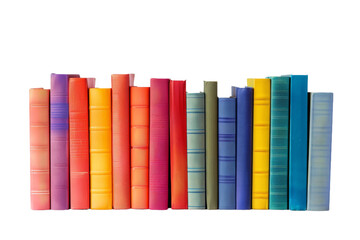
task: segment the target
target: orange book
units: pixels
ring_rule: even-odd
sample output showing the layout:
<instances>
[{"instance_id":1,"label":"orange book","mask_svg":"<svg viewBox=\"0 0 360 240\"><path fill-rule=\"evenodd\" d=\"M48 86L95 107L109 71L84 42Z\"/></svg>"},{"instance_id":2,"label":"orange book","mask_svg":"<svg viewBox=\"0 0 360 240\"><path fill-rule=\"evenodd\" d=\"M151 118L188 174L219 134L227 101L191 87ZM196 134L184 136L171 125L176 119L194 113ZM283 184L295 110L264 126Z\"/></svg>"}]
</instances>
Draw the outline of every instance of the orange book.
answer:
<instances>
[{"instance_id":1,"label":"orange book","mask_svg":"<svg viewBox=\"0 0 360 240\"><path fill-rule=\"evenodd\" d=\"M29 90L30 135L30 176L31 198L31 208L34 210L45 210L50 209L50 149L49 126L49 100L50 92L48 89L34 88Z\"/></svg>"},{"instance_id":2,"label":"orange book","mask_svg":"<svg viewBox=\"0 0 360 240\"><path fill-rule=\"evenodd\" d=\"M150 87L130 87L130 109L131 119L130 123L131 139L131 207L135 209L145 209L149 208L149 142L149 101Z\"/></svg>"}]
</instances>

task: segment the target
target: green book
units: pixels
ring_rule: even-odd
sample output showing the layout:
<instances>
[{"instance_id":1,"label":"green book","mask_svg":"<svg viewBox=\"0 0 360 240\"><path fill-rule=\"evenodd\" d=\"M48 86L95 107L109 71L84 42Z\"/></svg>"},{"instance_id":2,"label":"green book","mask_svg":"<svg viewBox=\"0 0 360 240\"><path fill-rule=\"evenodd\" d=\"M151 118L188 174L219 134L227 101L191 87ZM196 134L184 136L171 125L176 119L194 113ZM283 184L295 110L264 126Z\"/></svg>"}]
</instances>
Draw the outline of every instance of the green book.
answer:
<instances>
[{"instance_id":1,"label":"green book","mask_svg":"<svg viewBox=\"0 0 360 240\"><path fill-rule=\"evenodd\" d=\"M206 81L204 82L205 104L205 116L206 122L205 126L206 138L206 197L207 209L218 209L218 109L217 86L217 82L212 82Z\"/></svg>"}]
</instances>

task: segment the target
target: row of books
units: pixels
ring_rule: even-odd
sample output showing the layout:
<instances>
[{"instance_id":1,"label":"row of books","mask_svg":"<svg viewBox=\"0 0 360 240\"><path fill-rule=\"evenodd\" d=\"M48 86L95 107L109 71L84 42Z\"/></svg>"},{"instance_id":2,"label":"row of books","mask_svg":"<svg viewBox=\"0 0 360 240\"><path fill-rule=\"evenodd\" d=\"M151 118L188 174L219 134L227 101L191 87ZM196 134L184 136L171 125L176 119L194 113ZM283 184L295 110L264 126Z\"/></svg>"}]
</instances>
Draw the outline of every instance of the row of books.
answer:
<instances>
[{"instance_id":1,"label":"row of books","mask_svg":"<svg viewBox=\"0 0 360 240\"><path fill-rule=\"evenodd\" d=\"M65 74L51 74L51 89L30 88L30 144L31 208L36 210L45 209L159 209L270 209L311 210L329 210L333 93L308 93L308 75L294 75L253 79L249 79L245 88L233 87L231 98L217 98L217 82L204 81L204 92L186 93L186 81L175 81L168 79L150 79L150 87L135 87L133 74L112 74L111 79L111 88L95 88L95 79Z\"/></svg>"}]
</instances>

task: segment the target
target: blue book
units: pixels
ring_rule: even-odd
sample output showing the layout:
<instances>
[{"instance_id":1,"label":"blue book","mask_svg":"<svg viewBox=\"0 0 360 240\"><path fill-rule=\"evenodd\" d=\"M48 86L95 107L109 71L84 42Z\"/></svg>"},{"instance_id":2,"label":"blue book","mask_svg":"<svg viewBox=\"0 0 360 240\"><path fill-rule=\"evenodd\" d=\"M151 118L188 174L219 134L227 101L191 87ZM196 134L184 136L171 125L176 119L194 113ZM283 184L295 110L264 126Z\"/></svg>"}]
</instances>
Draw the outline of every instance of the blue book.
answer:
<instances>
[{"instance_id":1,"label":"blue book","mask_svg":"<svg viewBox=\"0 0 360 240\"><path fill-rule=\"evenodd\" d=\"M236 98L219 98L218 101L218 159L219 193L219 209L236 209L235 199L236 201L236 187L235 183L236 171Z\"/></svg>"},{"instance_id":2,"label":"blue book","mask_svg":"<svg viewBox=\"0 0 360 240\"><path fill-rule=\"evenodd\" d=\"M289 152L289 210L306 210L307 206L307 156L308 134L308 80L308 75L290 75L290 107Z\"/></svg>"},{"instance_id":3,"label":"blue book","mask_svg":"<svg viewBox=\"0 0 360 240\"><path fill-rule=\"evenodd\" d=\"M270 132L270 168L269 191L269 209L277 209L281 210L288 209L288 162L289 118L289 95L290 77L270 77L271 81L271 109Z\"/></svg>"},{"instance_id":4,"label":"blue book","mask_svg":"<svg viewBox=\"0 0 360 240\"><path fill-rule=\"evenodd\" d=\"M310 210L324 211L329 210L330 179L331 153L332 131L333 96L333 93L310 93L310 103L309 138L309 157L308 165L309 163L308 171L308 184L307 209Z\"/></svg>"}]
</instances>

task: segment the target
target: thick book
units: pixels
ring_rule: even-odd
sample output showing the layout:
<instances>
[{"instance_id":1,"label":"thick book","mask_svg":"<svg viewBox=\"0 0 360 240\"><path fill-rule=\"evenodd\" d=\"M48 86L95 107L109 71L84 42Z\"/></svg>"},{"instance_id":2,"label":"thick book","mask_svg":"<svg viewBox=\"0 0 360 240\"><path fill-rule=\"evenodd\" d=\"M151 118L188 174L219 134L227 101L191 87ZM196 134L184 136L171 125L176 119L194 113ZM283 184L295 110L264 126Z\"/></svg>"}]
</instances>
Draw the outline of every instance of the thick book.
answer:
<instances>
[{"instance_id":1,"label":"thick book","mask_svg":"<svg viewBox=\"0 0 360 240\"><path fill-rule=\"evenodd\" d=\"M113 184L113 209L126 209L130 208L130 201L131 197L130 188L131 183L130 174L130 88L133 84L133 80L130 74L114 74L111 76L112 92L112 146Z\"/></svg>"},{"instance_id":2,"label":"thick book","mask_svg":"<svg viewBox=\"0 0 360 240\"><path fill-rule=\"evenodd\" d=\"M164 210L168 208L169 178L169 79L160 79L152 78L150 82L150 130L149 167L149 208L156 210Z\"/></svg>"},{"instance_id":3,"label":"thick book","mask_svg":"<svg viewBox=\"0 0 360 240\"><path fill-rule=\"evenodd\" d=\"M205 104L205 115L206 119L205 123L206 139L206 194L207 209L218 209L218 121L218 107L217 86L217 82L206 81L204 82Z\"/></svg>"},{"instance_id":4,"label":"thick book","mask_svg":"<svg viewBox=\"0 0 360 240\"><path fill-rule=\"evenodd\" d=\"M269 157L270 125L270 79L248 79L247 82L249 87L254 88L254 97L253 120L253 157L252 180L252 209L268 209L269 177Z\"/></svg>"},{"instance_id":5,"label":"thick book","mask_svg":"<svg viewBox=\"0 0 360 240\"><path fill-rule=\"evenodd\" d=\"M145 209L149 208L149 117L150 87L130 87L130 111L131 155L131 208L138 209Z\"/></svg>"},{"instance_id":6,"label":"thick book","mask_svg":"<svg viewBox=\"0 0 360 240\"><path fill-rule=\"evenodd\" d=\"M289 91L290 81L289 77L270 77L271 81L271 109L270 132L270 167L269 190L269 209L288 209L288 162L289 118Z\"/></svg>"},{"instance_id":7,"label":"thick book","mask_svg":"<svg viewBox=\"0 0 360 240\"><path fill-rule=\"evenodd\" d=\"M333 99L333 93L310 93L310 107L309 136L308 183L307 210L322 211L329 210L330 184L331 154L332 132Z\"/></svg>"},{"instance_id":8,"label":"thick book","mask_svg":"<svg viewBox=\"0 0 360 240\"><path fill-rule=\"evenodd\" d=\"M89 90L89 119L90 163L90 209L112 209L112 156L111 117L111 89L91 88Z\"/></svg>"},{"instance_id":9,"label":"thick book","mask_svg":"<svg viewBox=\"0 0 360 240\"><path fill-rule=\"evenodd\" d=\"M308 127L308 75L290 75L290 101L289 146L289 210L306 210L307 206L307 171Z\"/></svg>"},{"instance_id":10,"label":"thick book","mask_svg":"<svg viewBox=\"0 0 360 240\"><path fill-rule=\"evenodd\" d=\"M29 90L29 102L30 146L30 177L31 209L36 210L46 210L50 209L50 143L49 128L50 124L49 119L49 100L50 92L48 89L38 88L33 88Z\"/></svg>"},{"instance_id":11,"label":"thick book","mask_svg":"<svg viewBox=\"0 0 360 240\"><path fill-rule=\"evenodd\" d=\"M218 177L219 205L219 209L235 209L236 207L236 137L236 98L219 98L218 102L218 168L219 172Z\"/></svg>"},{"instance_id":12,"label":"thick book","mask_svg":"<svg viewBox=\"0 0 360 240\"><path fill-rule=\"evenodd\" d=\"M171 209L188 209L188 194L187 190L188 186L187 179L187 145L186 112L186 81L175 81L171 80L169 89L169 105L170 127L170 155L171 199Z\"/></svg>"},{"instance_id":13,"label":"thick book","mask_svg":"<svg viewBox=\"0 0 360 240\"><path fill-rule=\"evenodd\" d=\"M88 209L90 204L89 195L89 130L88 113L89 109L88 100L88 84L87 86L88 79L84 78L70 78L69 83L69 117L70 151L70 209Z\"/></svg>"},{"instance_id":14,"label":"thick book","mask_svg":"<svg viewBox=\"0 0 360 240\"><path fill-rule=\"evenodd\" d=\"M187 109L187 114L186 118L187 122L187 159L188 193L188 209L206 209L205 183L206 179L205 174L205 99L205 95L202 93L187 93L186 105Z\"/></svg>"},{"instance_id":15,"label":"thick book","mask_svg":"<svg viewBox=\"0 0 360 240\"><path fill-rule=\"evenodd\" d=\"M69 78L74 77L74 78L79 77L79 75L57 74L51 74L50 106L50 169L51 175L50 179L51 183L50 189L51 193L51 209L58 210L62 210L69 209Z\"/></svg>"}]
</instances>

